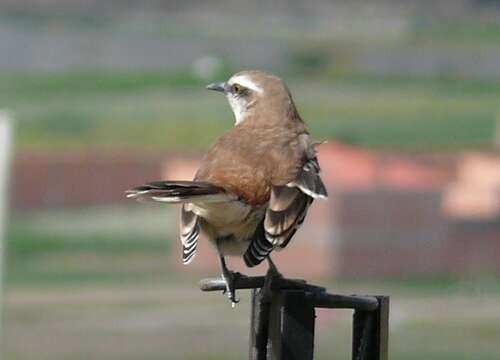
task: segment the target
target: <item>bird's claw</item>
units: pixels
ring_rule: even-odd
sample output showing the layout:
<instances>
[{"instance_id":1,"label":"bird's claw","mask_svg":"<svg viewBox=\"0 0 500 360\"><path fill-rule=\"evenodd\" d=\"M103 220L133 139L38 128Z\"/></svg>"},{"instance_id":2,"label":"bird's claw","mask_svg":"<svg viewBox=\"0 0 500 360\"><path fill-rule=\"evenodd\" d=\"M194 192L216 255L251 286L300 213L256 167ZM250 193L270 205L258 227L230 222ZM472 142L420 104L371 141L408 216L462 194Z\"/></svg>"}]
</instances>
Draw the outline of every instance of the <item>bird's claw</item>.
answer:
<instances>
[{"instance_id":1,"label":"bird's claw","mask_svg":"<svg viewBox=\"0 0 500 360\"><path fill-rule=\"evenodd\" d=\"M223 277L226 283L226 288L223 292L224 295L225 293L231 302L233 308L240 300L236 297L236 293L235 284L237 279L242 276L239 272L235 272L229 271L228 272L223 274Z\"/></svg>"}]
</instances>

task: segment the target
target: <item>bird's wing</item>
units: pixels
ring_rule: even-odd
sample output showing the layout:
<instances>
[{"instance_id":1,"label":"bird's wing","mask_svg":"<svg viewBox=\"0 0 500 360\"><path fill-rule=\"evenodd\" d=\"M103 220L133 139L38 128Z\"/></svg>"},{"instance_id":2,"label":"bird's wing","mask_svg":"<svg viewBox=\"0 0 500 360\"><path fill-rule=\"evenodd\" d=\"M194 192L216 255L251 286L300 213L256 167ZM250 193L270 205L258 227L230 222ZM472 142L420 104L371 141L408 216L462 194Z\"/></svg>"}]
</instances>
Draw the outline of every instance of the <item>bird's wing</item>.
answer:
<instances>
[{"instance_id":1,"label":"bird's wing","mask_svg":"<svg viewBox=\"0 0 500 360\"><path fill-rule=\"evenodd\" d=\"M182 244L183 250L182 259L184 264L188 264L192 261L195 256L196 252L197 244L200 232L200 220L198 216L192 212L186 209L186 205L183 205L181 210L180 229L180 239Z\"/></svg>"},{"instance_id":2,"label":"bird's wing","mask_svg":"<svg viewBox=\"0 0 500 360\"><path fill-rule=\"evenodd\" d=\"M250 266L254 266L261 262L274 248L284 248L288 243L297 230L304 221L308 209L315 198L327 198L327 192L323 183L320 177L320 169L314 148L315 144L311 144L306 150L306 160L297 173L296 178L284 185L277 185L272 187L269 203L262 225L262 229L257 231L250 245L245 254L245 262Z\"/></svg>"}]
</instances>

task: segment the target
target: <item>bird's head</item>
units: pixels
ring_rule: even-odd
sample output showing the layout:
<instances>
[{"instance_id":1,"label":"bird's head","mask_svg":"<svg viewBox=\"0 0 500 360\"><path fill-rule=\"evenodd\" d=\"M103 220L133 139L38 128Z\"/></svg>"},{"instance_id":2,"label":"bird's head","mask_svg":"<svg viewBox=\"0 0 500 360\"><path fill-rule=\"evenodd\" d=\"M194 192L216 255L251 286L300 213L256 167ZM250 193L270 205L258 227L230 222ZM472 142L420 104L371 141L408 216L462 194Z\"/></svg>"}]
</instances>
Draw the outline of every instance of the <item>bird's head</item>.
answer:
<instances>
[{"instance_id":1,"label":"bird's head","mask_svg":"<svg viewBox=\"0 0 500 360\"><path fill-rule=\"evenodd\" d=\"M289 91L285 84L279 77L263 71L255 70L248 70L236 73L225 82L213 83L207 86L207 89L221 92L225 94L236 119L236 124L242 123L249 114L255 114L259 112L274 112L287 111L293 104Z\"/></svg>"}]
</instances>

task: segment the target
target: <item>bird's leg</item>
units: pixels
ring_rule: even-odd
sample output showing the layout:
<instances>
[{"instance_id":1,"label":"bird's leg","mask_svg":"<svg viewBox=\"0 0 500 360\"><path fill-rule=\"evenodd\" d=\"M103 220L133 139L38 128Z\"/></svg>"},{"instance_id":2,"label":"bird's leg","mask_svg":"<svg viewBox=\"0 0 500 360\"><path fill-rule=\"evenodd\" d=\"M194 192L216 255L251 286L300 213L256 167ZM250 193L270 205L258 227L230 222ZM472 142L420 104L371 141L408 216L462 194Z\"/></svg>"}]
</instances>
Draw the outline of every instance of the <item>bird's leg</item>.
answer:
<instances>
[{"instance_id":1,"label":"bird's leg","mask_svg":"<svg viewBox=\"0 0 500 360\"><path fill-rule=\"evenodd\" d=\"M226 290L224 291L227 295L231 302L233 307L240 301L236 297L236 293L235 284L236 280L242 275L238 272L234 272L228 269L224 257L221 253L219 256L222 273L223 278L226 283Z\"/></svg>"},{"instance_id":2,"label":"bird's leg","mask_svg":"<svg viewBox=\"0 0 500 360\"><path fill-rule=\"evenodd\" d=\"M267 259L269 266L268 270L265 276L264 283L263 288L262 286L261 294L262 298L266 300L270 300L271 299L272 291L272 283L276 278L280 278L283 276L282 275L278 270L276 266L269 255L268 254Z\"/></svg>"},{"instance_id":3,"label":"bird's leg","mask_svg":"<svg viewBox=\"0 0 500 360\"><path fill-rule=\"evenodd\" d=\"M278 270L275 264L272 260L270 254L269 256L268 254L267 259L269 266L266 276L277 276L281 277L282 276L280 272Z\"/></svg>"}]
</instances>

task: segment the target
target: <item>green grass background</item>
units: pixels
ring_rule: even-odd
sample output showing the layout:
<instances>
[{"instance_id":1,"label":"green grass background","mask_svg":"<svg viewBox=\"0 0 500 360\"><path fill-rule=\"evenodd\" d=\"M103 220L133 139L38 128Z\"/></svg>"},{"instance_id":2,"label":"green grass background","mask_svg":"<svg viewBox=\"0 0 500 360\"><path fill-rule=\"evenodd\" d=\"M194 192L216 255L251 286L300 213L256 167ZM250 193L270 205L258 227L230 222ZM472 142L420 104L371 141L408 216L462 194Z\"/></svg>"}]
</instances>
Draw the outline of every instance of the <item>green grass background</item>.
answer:
<instances>
[{"instance_id":1,"label":"green grass background","mask_svg":"<svg viewBox=\"0 0 500 360\"><path fill-rule=\"evenodd\" d=\"M96 149L134 149L147 152L169 151L202 152L222 133L231 128L233 119L225 99L220 95L205 90L204 86L210 80L202 81L186 73L173 74L163 73L119 73L90 72L82 73L4 75L0 77L0 104L13 110L17 119L17 146L19 150L53 152ZM500 83L444 79L386 78L368 76L328 73L301 77L286 76L300 112L317 138L342 140L370 147L415 150L455 150L459 148L490 148L493 143L495 126L500 110ZM219 77L223 79L228 75L222 71Z\"/></svg>"}]
</instances>

